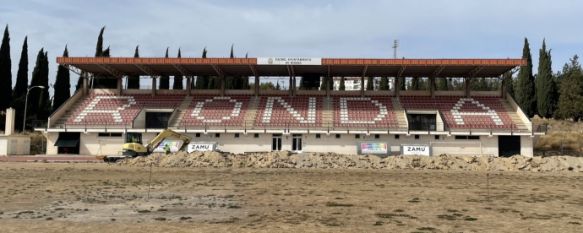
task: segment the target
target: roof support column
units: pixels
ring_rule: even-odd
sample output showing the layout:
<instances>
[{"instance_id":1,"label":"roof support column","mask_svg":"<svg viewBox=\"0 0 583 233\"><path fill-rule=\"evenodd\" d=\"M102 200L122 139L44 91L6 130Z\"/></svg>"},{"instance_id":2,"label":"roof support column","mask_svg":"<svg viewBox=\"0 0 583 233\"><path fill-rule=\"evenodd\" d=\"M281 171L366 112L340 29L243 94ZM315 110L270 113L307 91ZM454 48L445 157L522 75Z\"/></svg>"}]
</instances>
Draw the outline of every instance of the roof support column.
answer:
<instances>
[{"instance_id":1,"label":"roof support column","mask_svg":"<svg viewBox=\"0 0 583 233\"><path fill-rule=\"evenodd\" d=\"M507 80L506 80L503 75L502 77L498 77L502 80L501 82L500 93L500 97L505 99L506 97L506 88L505 88Z\"/></svg>"},{"instance_id":2,"label":"roof support column","mask_svg":"<svg viewBox=\"0 0 583 233\"><path fill-rule=\"evenodd\" d=\"M118 77L117 80L117 95L122 95L122 89L123 91L122 84L122 77Z\"/></svg>"},{"instance_id":3,"label":"roof support column","mask_svg":"<svg viewBox=\"0 0 583 233\"><path fill-rule=\"evenodd\" d=\"M192 81L193 77L192 76L188 76L186 77L187 79L187 83L186 81L187 89L187 96L190 96L191 95L192 85Z\"/></svg>"},{"instance_id":4,"label":"roof support column","mask_svg":"<svg viewBox=\"0 0 583 233\"><path fill-rule=\"evenodd\" d=\"M254 95L257 97L260 93L260 79L259 75L255 75L254 91Z\"/></svg>"},{"instance_id":5,"label":"roof support column","mask_svg":"<svg viewBox=\"0 0 583 233\"><path fill-rule=\"evenodd\" d=\"M152 77L152 96L155 96L156 94L156 90L157 80L156 82L157 77Z\"/></svg>"},{"instance_id":6,"label":"roof support column","mask_svg":"<svg viewBox=\"0 0 583 233\"><path fill-rule=\"evenodd\" d=\"M83 95L87 95L88 93L88 80L87 73L83 72L81 74L83 89Z\"/></svg>"},{"instance_id":7,"label":"roof support column","mask_svg":"<svg viewBox=\"0 0 583 233\"><path fill-rule=\"evenodd\" d=\"M399 77L394 77L394 93L395 97L399 97L400 95L400 86L401 78Z\"/></svg>"},{"instance_id":8,"label":"roof support column","mask_svg":"<svg viewBox=\"0 0 583 233\"><path fill-rule=\"evenodd\" d=\"M365 80L364 76L365 75L361 76L361 86L360 93L361 97L364 97L365 89L365 85L364 80Z\"/></svg>"},{"instance_id":9,"label":"roof support column","mask_svg":"<svg viewBox=\"0 0 583 233\"><path fill-rule=\"evenodd\" d=\"M220 81L220 95L223 96L225 95L225 77L224 75L220 75L219 77Z\"/></svg>"},{"instance_id":10,"label":"roof support column","mask_svg":"<svg viewBox=\"0 0 583 233\"><path fill-rule=\"evenodd\" d=\"M435 78L436 77L432 76L430 77L429 78L429 83L430 89L429 87L430 95L433 99L435 96Z\"/></svg>"},{"instance_id":11,"label":"roof support column","mask_svg":"<svg viewBox=\"0 0 583 233\"><path fill-rule=\"evenodd\" d=\"M326 78L325 76L326 88L326 96L328 97L330 96L331 84L332 76L331 78L329 74Z\"/></svg>"},{"instance_id":12,"label":"roof support column","mask_svg":"<svg viewBox=\"0 0 583 233\"><path fill-rule=\"evenodd\" d=\"M470 81L471 79L467 77L464 77L464 85L465 97L470 97Z\"/></svg>"}]
</instances>

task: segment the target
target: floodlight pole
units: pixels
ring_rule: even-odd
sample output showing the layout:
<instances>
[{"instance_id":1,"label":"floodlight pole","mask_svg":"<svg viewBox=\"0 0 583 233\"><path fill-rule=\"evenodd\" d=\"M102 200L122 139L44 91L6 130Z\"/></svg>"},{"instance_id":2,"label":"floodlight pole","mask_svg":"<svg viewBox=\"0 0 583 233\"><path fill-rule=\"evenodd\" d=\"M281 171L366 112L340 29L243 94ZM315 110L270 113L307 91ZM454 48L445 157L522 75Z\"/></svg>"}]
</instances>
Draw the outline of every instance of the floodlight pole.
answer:
<instances>
[{"instance_id":1,"label":"floodlight pole","mask_svg":"<svg viewBox=\"0 0 583 233\"><path fill-rule=\"evenodd\" d=\"M28 97L30 90L34 89L35 88L40 88L41 90L45 88L44 86L32 86L27 89L27 92L25 100L25 107L24 111L23 126L22 130L24 133L25 129L26 121L27 109Z\"/></svg>"}]
</instances>

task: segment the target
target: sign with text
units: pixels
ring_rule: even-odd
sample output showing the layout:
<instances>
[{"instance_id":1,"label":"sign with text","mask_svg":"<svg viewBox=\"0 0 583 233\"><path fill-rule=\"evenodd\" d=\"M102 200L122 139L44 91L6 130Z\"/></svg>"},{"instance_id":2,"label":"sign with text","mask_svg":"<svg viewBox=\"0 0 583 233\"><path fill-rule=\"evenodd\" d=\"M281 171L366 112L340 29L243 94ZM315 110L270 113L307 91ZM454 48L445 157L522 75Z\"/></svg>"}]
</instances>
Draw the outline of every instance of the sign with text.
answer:
<instances>
[{"instance_id":1,"label":"sign with text","mask_svg":"<svg viewBox=\"0 0 583 233\"><path fill-rule=\"evenodd\" d=\"M211 151L215 150L215 143L207 142L193 142L189 144L188 143L187 152L190 153L191 153L195 151Z\"/></svg>"},{"instance_id":2,"label":"sign with text","mask_svg":"<svg viewBox=\"0 0 583 233\"><path fill-rule=\"evenodd\" d=\"M322 59L320 58L312 58L292 57L261 57L257 58L257 64L260 65L321 65L322 63Z\"/></svg>"},{"instance_id":3,"label":"sign with text","mask_svg":"<svg viewBox=\"0 0 583 233\"><path fill-rule=\"evenodd\" d=\"M402 155L415 155L430 156L430 147L427 145L403 145L402 148Z\"/></svg>"},{"instance_id":4,"label":"sign with text","mask_svg":"<svg viewBox=\"0 0 583 233\"><path fill-rule=\"evenodd\" d=\"M359 150L360 154L369 154L382 155L386 155L389 153L388 144L383 142L360 142L359 145Z\"/></svg>"}]
</instances>

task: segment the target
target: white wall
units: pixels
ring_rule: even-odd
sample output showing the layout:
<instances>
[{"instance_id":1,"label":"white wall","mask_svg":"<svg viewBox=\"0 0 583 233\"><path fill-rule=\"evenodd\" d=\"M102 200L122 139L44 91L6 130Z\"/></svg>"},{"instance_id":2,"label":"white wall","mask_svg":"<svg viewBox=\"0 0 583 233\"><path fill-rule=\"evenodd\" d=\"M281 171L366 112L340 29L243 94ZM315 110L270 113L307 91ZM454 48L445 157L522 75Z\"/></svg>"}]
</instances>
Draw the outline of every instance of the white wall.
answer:
<instances>
[{"instance_id":1,"label":"white wall","mask_svg":"<svg viewBox=\"0 0 583 233\"><path fill-rule=\"evenodd\" d=\"M375 139L373 135L360 134L360 139L356 139L354 134L341 134L339 139L333 134L321 134L318 140L315 134L302 134L303 152L332 152L348 154L357 154L357 143L365 141L375 141L388 143L392 154L400 154L400 145L427 145L432 147L432 155L446 154L455 155L485 155L498 156L498 136L480 136L480 140L456 140L455 136L439 135L439 139L435 139L435 135L419 135L419 139L415 139L415 135L399 135L399 139L395 139L395 135L379 135L379 139ZM235 153L271 151L272 134L259 134L259 138L255 138L253 133L246 134L240 133L237 139L233 133L223 133L217 138L214 133L202 134L198 137L193 133L187 134L193 142L216 142L218 150ZM98 133L81 133L80 155L110 155L119 154L125 139L125 135L118 137L98 137ZM532 138L528 136L521 136L521 153L526 156L532 156ZM57 154L57 147L53 146L58 137L58 133L47 133L47 154ZM282 135L282 150L291 150L292 140L292 135ZM142 133L142 142L146 145L157 133Z\"/></svg>"}]
</instances>

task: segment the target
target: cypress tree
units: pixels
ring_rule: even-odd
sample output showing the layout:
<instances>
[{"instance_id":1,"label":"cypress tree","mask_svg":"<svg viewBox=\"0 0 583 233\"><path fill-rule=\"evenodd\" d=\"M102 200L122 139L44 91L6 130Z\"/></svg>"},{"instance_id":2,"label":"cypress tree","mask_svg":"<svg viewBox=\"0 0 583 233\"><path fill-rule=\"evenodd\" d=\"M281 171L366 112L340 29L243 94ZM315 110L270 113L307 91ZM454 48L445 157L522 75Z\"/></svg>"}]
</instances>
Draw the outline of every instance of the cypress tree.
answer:
<instances>
[{"instance_id":1,"label":"cypress tree","mask_svg":"<svg viewBox=\"0 0 583 233\"><path fill-rule=\"evenodd\" d=\"M515 91L517 103L528 117L533 117L536 112L536 101L535 90L534 77L532 73L532 60L528 41L525 37L524 43L523 54L522 58L527 60L527 65L521 67L518 75L517 84Z\"/></svg>"},{"instance_id":2,"label":"cypress tree","mask_svg":"<svg viewBox=\"0 0 583 233\"><path fill-rule=\"evenodd\" d=\"M444 91L448 90L448 82L447 78L435 78L436 82L436 90Z\"/></svg>"},{"instance_id":3,"label":"cypress tree","mask_svg":"<svg viewBox=\"0 0 583 233\"><path fill-rule=\"evenodd\" d=\"M3 38L0 47L0 84L1 82L0 89L0 112L6 111L6 108L10 107L12 103L12 80L10 50L10 38L8 28L6 25L4 32Z\"/></svg>"},{"instance_id":4,"label":"cypress tree","mask_svg":"<svg viewBox=\"0 0 583 233\"><path fill-rule=\"evenodd\" d=\"M403 77L398 77L400 83L398 88L401 90L406 90L406 79Z\"/></svg>"},{"instance_id":5,"label":"cypress tree","mask_svg":"<svg viewBox=\"0 0 583 233\"><path fill-rule=\"evenodd\" d=\"M129 75L127 79L127 89L139 89L140 85L140 82L139 75ZM134 58L139 58L139 46L136 46L134 54Z\"/></svg>"},{"instance_id":6,"label":"cypress tree","mask_svg":"<svg viewBox=\"0 0 583 233\"><path fill-rule=\"evenodd\" d=\"M366 90L372 90L370 91L374 90L374 77L370 76L367 79L367 83Z\"/></svg>"},{"instance_id":7,"label":"cypress tree","mask_svg":"<svg viewBox=\"0 0 583 233\"><path fill-rule=\"evenodd\" d=\"M13 93L13 98L16 102L16 100L25 96L28 86L28 52L27 37L25 37L23 45L20 59L19 64L19 68L17 72L17 78ZM12 104L16 107L18 105Z\"/></svg>"},{"instance_id":8,"label":"cypress tree","mask_svg":"<svg viewBox=\"0 0 583 233\"><path fill-rule=\"evenodd\" d=\"M25 37L23 45L20 59L19 64L19 68L17 72L17 78L15 86L13 92L13 98L12 107L16 110L15 123L15 129L22 131L22 121L27 88L28 88L28 52L27 37Z\"/></svg>"},{"instance_id":9,"label":"cypress tree","mask_svg":"<svg viewBox=\"0 0 583 233\"><path fill-rule=\"evenodd\" d=\"M159 81L159 89L162 90L168 90L170 85L169 84L169 76L167 75L161 75ZM169 58L168 52L169 48L167 48L165 54L165 58Z\"/></svg>"},{"instance_id":10,"label":"cypress tree","mask_svg":"<svg viewBox=\"0 0 583 233\"><path fill-rule=\"evenodd\" d=\"M536 80L536 85L537 107L538 112L541 117L549 118L553 116L555 110L557 97L557 91L556 85L554 81L552 70L551 51L546 49L546 44L544 40L543 41L542 47L539 52L539 59L538 74Z\"/></svg>"},{"instance_id":11,"label":"cypress tree","mask_svg":"<svg viewBox=\"0 0 583 233\"><path fill-rule=\"evenodd\" d=\"M103 36L105 28L105 27L106 26L102 27L98 36L97 45L96 43L96 48L95 57L102 57L103 53Z\"/></svg>"},{"instance_id":12,"label":"cypress tree","mask_svg":"<svg viewBox=\"0 0 583 233\"><path fill-rule=\"evenodd\" d=\"M51 110L50 106L50 102L48 90L48 55L42 48L38 53L35 66L32 73L32 78L30 86L43 86L44 89L35 88L31 89L28 100L27 119L46 120L49 115Z\"/></svg>"},{"instance_id":13,"label":"cypress tree","mask_svg":"<svg viewBox=\"0 0 583 233\"><path fill-rule=\"evenodd\" d=\"M182 90L183 88L183 77L180 75L176 75L174 76L173 89L176 90ZM179 48L177 57L180 58L181 58L181 51Z\"/></svg>"},{"instance_id":14,"label":"cypress tree","mask_svg":"<svg viewBox=\"0 0 583 233\"><path fill-rule=\"evenodd\" d=\"M57 73L56 80L53 87L54 89L53 103L53 107L52 112L56 111L60 106L70 98L70 73L68 69L59 64ZM68 57L68 50L66 45L63 53L63 57Z\"/></svg>"},{"instance_id":15,"label":"cypress tree","mask_svg":"<svg viewBox=\"0 0 583 233\"><path fill-rule=\"evenodd\" d=\"M583 72L581 66L578 61L578 57L575 55L563 68L560 79L561 79L559 92L560 92L558 103L558 109L555 116L562 119L573 119L574 121L578 121L583 118Z\"/></svg>"},{"instance_id":16,"label":"cypress tree","mask_svg":"<svg viewBox=\"0 0 583 233\"><path fill-rule=\"evenodd\" d=\"M344 91L345 89L345 77L343 76L341 76L339 87L339 88L340 91Z\"/></svg>"},{"instance_id":17,"label":"cypress tree","mask_svg":"<svg viewBox=\"0 0 583 233\"><path fill-rule=\"evenodd\" d=\"M419 78L417 77L413 77L412 80L411 85L411 89L414 90L419 90L420 88L419 82Z\"/></svg>"}]
</instances>

